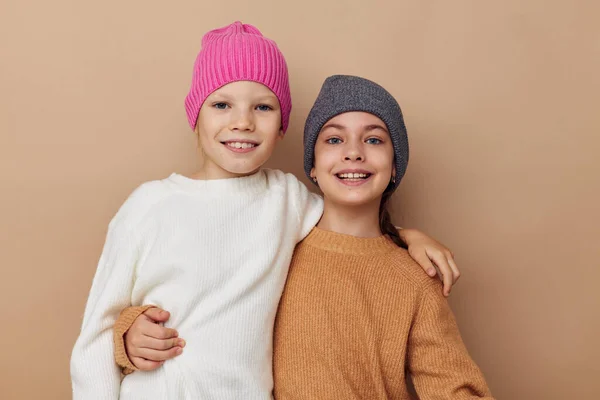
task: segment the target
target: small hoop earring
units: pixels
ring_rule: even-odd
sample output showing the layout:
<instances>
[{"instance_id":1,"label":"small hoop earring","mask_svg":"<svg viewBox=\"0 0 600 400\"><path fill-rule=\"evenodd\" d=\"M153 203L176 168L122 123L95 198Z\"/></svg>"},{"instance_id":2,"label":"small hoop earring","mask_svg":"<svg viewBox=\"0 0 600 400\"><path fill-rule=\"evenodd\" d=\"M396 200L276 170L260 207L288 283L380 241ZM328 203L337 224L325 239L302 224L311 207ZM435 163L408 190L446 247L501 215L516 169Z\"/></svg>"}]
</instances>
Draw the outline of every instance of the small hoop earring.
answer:
<instances>
[{"instance_id":1,"label":"small hoop earring","mask_svg":"<svg viewBox=\"0 0 600 400\"><path fill-rule=\"evenodd\" d=\"M312 177L312 180L315 182L317 182L317 177Z\"/></svg>"},{"instance_id":2,"label":"small hoop earring","mask_svg":"<svg viewBox=\"0 0 600 400\"><path fill-rule=\"evenodd\" d=\"M394 183L396 182L395 174L393 177L392 175L391 182Z\"/></svg>"}]
</instances>

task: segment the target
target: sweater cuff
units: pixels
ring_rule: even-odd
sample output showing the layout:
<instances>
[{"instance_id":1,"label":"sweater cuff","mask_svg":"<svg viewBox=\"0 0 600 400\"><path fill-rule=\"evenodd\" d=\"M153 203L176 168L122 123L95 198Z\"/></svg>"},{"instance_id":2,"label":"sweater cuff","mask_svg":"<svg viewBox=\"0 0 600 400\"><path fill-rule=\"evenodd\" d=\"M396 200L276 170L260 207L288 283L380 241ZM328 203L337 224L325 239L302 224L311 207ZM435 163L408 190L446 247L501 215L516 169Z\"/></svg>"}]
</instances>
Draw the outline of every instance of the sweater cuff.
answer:
<instances>
[{"instance_id":1,"label":"sweater cuff","mask_svg":"<svg viewBox=\"0 0 600 400\"><path fill-rule=\"evenodd\" d=\"M136 318L150 308L156 307L152 305L147 305L143 306L134 306L126 308L121 312L113 328L113 335L115 359L116 363L121 367L123 374L126 375L138 370L129 359L125 346L124 340L124 336L129 329L130 329Z\"/></svg>"}]
</instances>

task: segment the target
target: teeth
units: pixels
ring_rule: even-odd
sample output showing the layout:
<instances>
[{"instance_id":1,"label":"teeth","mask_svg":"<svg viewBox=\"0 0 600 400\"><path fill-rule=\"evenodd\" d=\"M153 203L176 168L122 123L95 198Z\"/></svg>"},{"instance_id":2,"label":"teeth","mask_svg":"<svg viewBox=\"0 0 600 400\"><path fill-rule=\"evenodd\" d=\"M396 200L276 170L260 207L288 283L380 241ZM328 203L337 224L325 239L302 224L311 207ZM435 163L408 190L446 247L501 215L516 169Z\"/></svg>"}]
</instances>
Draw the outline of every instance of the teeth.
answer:
<instances>
[{"instance_id":1,"label":"teeth","mask_svg":"<svg viewBox=\"0 0 600 400\"><path fill-rule=\"evenodd\" d=\"M239 142L227 142L226 145L233 148L242 149L252 148L256 146L256 145L252 143L248 143L244 142L245 143Z\"/></svg>"},{"instance_id":2,"label":"teeth","mask_svg":"<svg viewBox=\"0 0 600 400\"><path fill-rule=\"evenodd\" d=\"M363 173L341 173L343 174L338 174L339 177L343 179L363 179L367 177L367 174Z\"/></svg>"}]
</instances>

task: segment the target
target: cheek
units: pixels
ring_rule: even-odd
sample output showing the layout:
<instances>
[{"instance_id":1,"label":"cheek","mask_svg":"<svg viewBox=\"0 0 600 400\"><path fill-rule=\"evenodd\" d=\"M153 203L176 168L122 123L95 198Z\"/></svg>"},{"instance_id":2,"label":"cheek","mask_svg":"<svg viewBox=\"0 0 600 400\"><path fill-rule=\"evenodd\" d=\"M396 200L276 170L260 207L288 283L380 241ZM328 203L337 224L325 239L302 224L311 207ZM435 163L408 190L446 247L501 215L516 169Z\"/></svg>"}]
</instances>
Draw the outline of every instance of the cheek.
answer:
<instances>
[{"instance_id":1,"label":"cheek","mask_svg":"<svg viewBox=\"0 0 600 400\"><path fill-rule=\"evenodd\" d=\"M211 124L204 123L198 126L198 141L204 152L209 153L213 153L219 150L219 146L220 144L215 141L215 137L218 130Z\"/></svg>"},{"instance_id":2,"label":"cheek","mask_svg":"<svg viewBox=\"0 0 600 400\"><path fill-rule=\"evenodd\" d=\"M280 133L281 129L281 119L275 115L270 115L268 116L263 116L257 119L257 125L259 125L262 131L270 137L277 139L281 137Z\"/></svg>"},{"instance_id":3,"label":"cheek","mask_svg":"<svg viewBox=\"0 0 600 400\"><path fill-rule=\"evenodd\" d=\"M323 174L328 173L332 170L335 165L336 161L338 157L335 151L331 150L326 151L318 149L315 149L315 159L314 161L315 171L317 174Z\"/></svg>"},{"instance_id":4,"label":"cheek","mask_svg":"<svg viewBox=\"0 0 600 400\"><path fill-rule=\"evenodd\" d=\"M385 172L387 174L391 175L393 168L393 160L387 159L382 159L378 168L381 172Z\"/></svg>"},{"instance_id":5,"label":"cheek","mask_svg":"<svg viewBox=\"0 0 600 400\"><path fill-rule=\"evenodd\" d=\"M203 115L201 112L198 120L198 125L199 139L205 143L209 143L227 126L226 115L221 115L213 113L207 112Z\"/></svg>"},{"instance_id":6,"label":"cheek","mask_svg":"<svg viewBox=\"0 0 600 400\"><path fill-rule=\"evenodd\" d=\"M388 148L384 149L381 149L381 151L378 151L378 154L373 154L372 158L377 164L377 168L382 172L389 172L390 176L393 169L394 163L394 157L393 148Z\"/></svg>"},{"instance_id":7,"label":"cheek","mask_svg":"<svg viewBox=\"0 0 600 400\"><path fill-rule=\"evenodd\" d=\"M206 135L209 135L217 130L219 126L222 126L224 122L224 116L216 115L202 116L202 113L200 118L199 118L198 122L201 129Z\"/></svg>"}]
</instances>

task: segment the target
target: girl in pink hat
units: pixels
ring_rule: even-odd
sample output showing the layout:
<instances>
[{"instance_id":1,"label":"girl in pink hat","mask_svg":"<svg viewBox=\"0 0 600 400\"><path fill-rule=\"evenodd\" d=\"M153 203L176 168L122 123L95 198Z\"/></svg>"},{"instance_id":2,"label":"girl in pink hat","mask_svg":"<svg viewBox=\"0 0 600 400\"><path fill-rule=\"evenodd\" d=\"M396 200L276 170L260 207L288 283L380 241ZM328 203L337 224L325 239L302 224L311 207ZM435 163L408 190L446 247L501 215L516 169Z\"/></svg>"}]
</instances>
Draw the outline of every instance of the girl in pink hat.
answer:
<instances>
[{"instance_id":1,"label":"girl in pink hat","mask_svg":"<svg viewBox=\"0 0 600 400\"><path fill-rule=\"evenodd\" d=\"M273 385L272 368L272 344L274 320L294 248L311 230L321 218L323 208L322 199L309 191L295 176L277 170L261 169L287 130L291 108L291 99L286 61L275 43L261 34L257 28L237 22L226 27L208 32L202 40L202 49L195 62L191 89L185 101L188 120L198 137L203 162L199 170L189 177L175 173L164 179L144 183L133 192L110 222L106 241L86 305L81 331L72 353L71 370L74 399L269 399ZM121 310L131 306L125 327L116 326L114 339L118 350L122 348L123 334L135 319L148 322L149 314L156 321L166 321L163 327L153 324L140 348L153 348L165 333L185 349L180 356L163 364L146 363L152 354L132 356L132 365L125 355L125 372L130 372L138 366L146 370L127 375L121 381L121 369L114 361L113 328ZM433 267L426 254L437 254L434 260L445 276L447 291L458 271L445 247L417 231L402 230L401 235L424 269L429 270ZM186 344L177 339L178 334L186 338Z\"/></svg>"}]
</instances>

